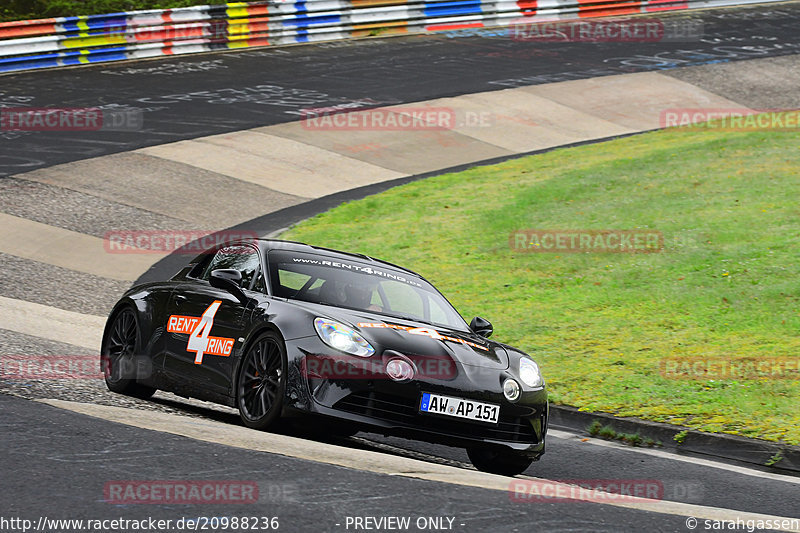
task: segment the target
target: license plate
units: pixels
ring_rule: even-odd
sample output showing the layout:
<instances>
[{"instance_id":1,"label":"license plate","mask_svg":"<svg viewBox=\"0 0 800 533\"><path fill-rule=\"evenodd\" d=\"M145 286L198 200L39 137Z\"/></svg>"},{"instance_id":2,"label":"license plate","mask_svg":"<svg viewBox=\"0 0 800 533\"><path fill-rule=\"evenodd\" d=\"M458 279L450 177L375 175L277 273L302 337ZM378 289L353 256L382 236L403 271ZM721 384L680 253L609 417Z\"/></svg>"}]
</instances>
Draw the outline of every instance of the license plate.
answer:
<instances>
[{"instance_id":1,"label":"license plate","mask_svg":"<svg viewBox=\"0 0 800 533\"><path fill-rule=\"evenodd\" d=\"M499 406L497 405L459 398L428 393L423 393L420 404L420 411L484 422L497 423L499 412Z\"/></svg>"}]
</instances>

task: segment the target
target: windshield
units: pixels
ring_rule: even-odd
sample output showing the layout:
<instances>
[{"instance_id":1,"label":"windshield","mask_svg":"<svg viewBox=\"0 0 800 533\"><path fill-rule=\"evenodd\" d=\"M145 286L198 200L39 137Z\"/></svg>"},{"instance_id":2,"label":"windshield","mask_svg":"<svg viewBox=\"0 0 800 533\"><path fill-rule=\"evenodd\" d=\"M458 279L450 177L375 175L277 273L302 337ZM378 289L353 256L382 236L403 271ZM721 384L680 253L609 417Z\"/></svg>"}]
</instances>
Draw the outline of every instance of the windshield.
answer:
<instances>
[{"instance_id":1,"label":"windshield","mask_svg":"<svg viewBox=\"0 0 800 533\"><path fill-rule=\"evenodd\" d=\"M272 250L269 255L270 277L274 296L384 315L390 317L403 318L464 331L469 331L464 319L435 288L424 280L411 274L376 267L353 261L340 261L329 258L298 253Z\"/></svg>"}]
</instances>

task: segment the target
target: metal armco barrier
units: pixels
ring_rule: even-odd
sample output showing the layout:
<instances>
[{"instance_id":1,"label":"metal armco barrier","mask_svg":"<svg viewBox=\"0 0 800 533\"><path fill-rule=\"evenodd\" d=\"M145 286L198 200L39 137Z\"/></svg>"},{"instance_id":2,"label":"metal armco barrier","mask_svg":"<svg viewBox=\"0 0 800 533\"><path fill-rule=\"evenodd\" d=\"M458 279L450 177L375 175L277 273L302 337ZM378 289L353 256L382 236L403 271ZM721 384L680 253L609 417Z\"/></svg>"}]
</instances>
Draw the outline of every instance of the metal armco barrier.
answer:
<instances>
[{"instance_id":1,"label":"metal armco barrier","mask_svg":"<svg viewBox=\"0 0 800 533\"><path fill-rule=\"evenodd\" d=\"M139 11L76 17L67 17L0 23L0 72L7 72L232 49L365 37L507 26L517 23L576 19L588 17L657 13L665 11L770 2L779 0L610 0L448 0L422 2L391 0L303 0L295 2L274 0L162 10Z\"/></svg>"}]
</instances>

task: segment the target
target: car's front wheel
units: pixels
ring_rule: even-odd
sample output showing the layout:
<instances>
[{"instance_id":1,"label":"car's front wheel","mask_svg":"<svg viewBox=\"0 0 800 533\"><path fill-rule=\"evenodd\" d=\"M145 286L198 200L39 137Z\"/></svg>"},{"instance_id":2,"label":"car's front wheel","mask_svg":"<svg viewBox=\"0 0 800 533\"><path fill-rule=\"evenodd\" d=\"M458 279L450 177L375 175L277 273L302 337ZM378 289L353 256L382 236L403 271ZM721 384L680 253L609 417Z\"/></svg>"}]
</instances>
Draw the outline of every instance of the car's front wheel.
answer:
<instances>
[{"instance_id":1,"label":"car's front wheel","mask_svg":"<svg viewBox=\"0 0 800 533\"><path fill-rule=\"evenodd\" d=\"M115 315L110 329L104 340L101 352L101 367L104 374L107 387L110 391L145 399L155 394L156 388L143 385L136 381L139 365L143 360L139 358L140 350L140 333L136 315L133 309L125 307Z\"/></svg>"},{"instance_id":2,"label":"car's front wheel","mask_svg":"<svg viewBox=\"0 0 800 533\"><path fill-rule=\"evenodd\" d=\"M275 332L263 332L249 346L243 358L239 373L237 403L241 418L247 427L262 430L267 429L279 418L283 405L283 399L286 388L287 360L282 340Z\"/></svg>"},{"instance_id":3,"label":"car's front wheel","mask_svg":"<svg viewBox=\"0 0 800 533\"><path fill-rule=\"evenodd\" d=\"M490 473L508 476L512 476L520 474L529 468L534 459L529 456L514 452L497 449L483 448L468 448L467 453L472 464L479 470Z\"/></svg>"}]
</instances>

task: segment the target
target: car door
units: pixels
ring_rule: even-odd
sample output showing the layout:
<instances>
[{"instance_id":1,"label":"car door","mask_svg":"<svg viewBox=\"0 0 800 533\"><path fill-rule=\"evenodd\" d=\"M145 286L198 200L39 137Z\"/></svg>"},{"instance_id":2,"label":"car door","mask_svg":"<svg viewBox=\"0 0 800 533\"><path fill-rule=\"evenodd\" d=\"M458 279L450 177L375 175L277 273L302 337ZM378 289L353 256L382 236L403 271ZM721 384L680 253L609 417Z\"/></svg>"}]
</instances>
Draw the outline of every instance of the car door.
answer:
<instances>
[{"instance_id":1,"label":"car door","mask_svg":"<svg viewBox=\"0 0 800 533\"><path fill-rule=\"evenodd\" d=\"M245 307L231 292L211 286L209 282L211 272L218 269L236 269L242 274L242 289L249 290L260 272L260 260L257 248L248 244L237 244L220 248L195 279L190 277L173 292L171 312L168 322L169 340L170 344L164 366L165 373L201 392L216 394L230 395L235 364L231 357L233 350L243 342L243 332L245 328Z\"/></svg>"}]
</instances>

